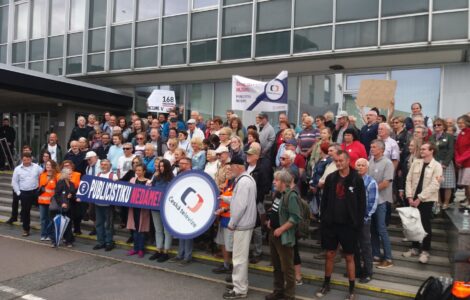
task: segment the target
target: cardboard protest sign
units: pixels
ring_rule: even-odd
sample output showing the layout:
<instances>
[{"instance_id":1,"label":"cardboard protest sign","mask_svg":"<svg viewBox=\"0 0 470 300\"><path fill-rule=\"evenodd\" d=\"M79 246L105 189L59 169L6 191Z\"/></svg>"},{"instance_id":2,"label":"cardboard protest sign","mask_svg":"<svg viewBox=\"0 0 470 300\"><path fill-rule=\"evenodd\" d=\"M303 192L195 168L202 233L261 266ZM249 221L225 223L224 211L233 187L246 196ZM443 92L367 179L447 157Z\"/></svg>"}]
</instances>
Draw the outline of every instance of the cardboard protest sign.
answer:
<instances>
[{"instance_id":1,"label":"cardboard protest sign","mask_svg":"<svg viewBox=\"0 0 470 300\"><path fill-rule=\"evenodd\" d=\"M361 81L359 92L356 99L356 102L359 107L375 107L383 109L389 108L391 101L394 100L397 84L396 80L384 80L368 79Z\"/></svg>"}]
</instances>

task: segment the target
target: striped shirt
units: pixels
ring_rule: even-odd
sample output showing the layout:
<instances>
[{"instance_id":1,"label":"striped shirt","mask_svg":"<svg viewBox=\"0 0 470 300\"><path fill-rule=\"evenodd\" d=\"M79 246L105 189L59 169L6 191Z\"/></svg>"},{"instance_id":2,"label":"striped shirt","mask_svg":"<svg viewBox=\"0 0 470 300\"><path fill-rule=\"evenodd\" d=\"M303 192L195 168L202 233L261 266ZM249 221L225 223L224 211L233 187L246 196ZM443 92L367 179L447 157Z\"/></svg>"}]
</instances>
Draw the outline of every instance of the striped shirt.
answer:
<instances>
[{"instance_id":1,"label":"striped shirt","mask_svg":"<svg viewBox=\"0 0 470 300\"><path fill-rule=\"evenodd\" d=\"M300 147L301 152L305 152L309 150L316 142L320 135L318 129L312 127L309 129L305 129L300 132L298 136L299 144L299 149Z\"/></svg>"}]
</instances>

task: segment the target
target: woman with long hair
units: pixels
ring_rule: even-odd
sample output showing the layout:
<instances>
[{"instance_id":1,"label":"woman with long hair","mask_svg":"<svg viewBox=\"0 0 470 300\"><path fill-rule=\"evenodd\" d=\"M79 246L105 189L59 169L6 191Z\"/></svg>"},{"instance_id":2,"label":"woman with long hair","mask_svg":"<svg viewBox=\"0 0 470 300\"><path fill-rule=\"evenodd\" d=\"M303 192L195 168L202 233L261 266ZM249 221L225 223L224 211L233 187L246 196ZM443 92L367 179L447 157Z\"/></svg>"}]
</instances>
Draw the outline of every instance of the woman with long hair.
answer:
<instances>
[{"instance_id":1,"label":"woman with long hair","mask_svg":"<svg viewBox=\"0 0 470 300\"><path fill-rule=\"evenodd\" d=\"M42 151L40 156L39 165L43 170L45 170L45 166L46 162L50 161L51 159L51 153L49 151L45 150L43 151Z\"/></svg>"},{"instance_id":2,"label":"woman with long hair","mask_svg":"<svg viewBox=\"0 0 470 300\"><path fill-rule=\"evenodd\" d=\"M206 162L206 151L202 150L203 146L202 139L199 137L193 137L191 141L192 155L191 159L192 161L192 166L193 170L204 170L204 169Z\"/></svg>"},{"instance_id":3,"label":"woman with long hair","mask_svg":"<svg viewBox=\"0 0 470 300\"><path fill-rule=\"evenodd\" d=\"M132 131L130 127L128 126L126 118L124 116L120 116L119 118L118 116L117 124L121 129L121 133L123 137L124 142L127 142L129 136Z\"/></svg>"},{"instance_id":4,"label":"woman with long hair","mask_svg":"<svg viewBox=\"0 0 470 300\"><path fill-rule=\"evenodd\" d=\"M292 139L295 139L295 132L294 130L289 128L284 130L282 139L283 141L281 145L280 145L276 155L275 164L276 162L276 167L279 167L280 165L280 158L286 149L286 144L285 142ZM257 141L258 143L260 142L258 141Z\"/></svg>"},{"instance_id":5,"label":"woman with long hair","mask_svg":"<svg viewBox=\"0 0 470 300\"><path fill-rule=\"evenodd\" d=\"M52 160L48 160L45 164L43 173L39 176L39 188L40 194L38 198L38 202L40 214L41 234L41 241L45 240L49 241L52 234L50 225L51 221L49 214L49 207L51 200L54 195L57 182L58 173L59 171L58 166L56 162Z\"/></svg>"},{"instance_id":6,"label":"woman with long hair","mask_svg":"<svg viewBox=\"0 0 470 300\"><path fill-rule=\"evenodd\" d=\"M243 144L242 139L238 136L234 136L231 138L230 149L229 147L230 152L230 156L233 160L234 157L238 157L245 161L246 160L246 156L244 151L243 150Z\"/></svg>"},{"instance_id":7,"label":"woman with long hair","mask_svg":"<svg viewBox=\"0 0 470 300\"><path fill-rule=\"evenodd\" d=\"M244 140L245 136L243 129L243 125L241 119L238 117L232 117L229 122L230 122L230 129L232 130L232 134L231 137L238 136L241 140L242 141Z\"/></svg>"}]
</instances>

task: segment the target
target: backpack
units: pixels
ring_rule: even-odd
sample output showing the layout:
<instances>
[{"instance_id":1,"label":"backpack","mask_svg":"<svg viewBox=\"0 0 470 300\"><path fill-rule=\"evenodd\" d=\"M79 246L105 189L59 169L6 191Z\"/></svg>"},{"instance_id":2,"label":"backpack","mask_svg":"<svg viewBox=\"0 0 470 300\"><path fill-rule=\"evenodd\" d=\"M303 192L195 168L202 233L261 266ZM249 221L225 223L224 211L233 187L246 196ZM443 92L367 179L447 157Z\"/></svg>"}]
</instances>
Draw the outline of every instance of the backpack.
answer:
<instances>
[{"instance_id":1,"label":"backpack","mask_svg":"<svg viewBox=\"0 0 470 300\"><path fill-rule=\"evenodd\" d=\"M301 198L295 190L291 190L290 192L284 195L283 202L285 207L289 206L287 202L292 192L296 194L297 201L300 211L300 215L301 219L296 227L296 235L298 238L305 239L310 237L310 233L309 229L312 218L311 212L309 206L307 202Z\"/></svg>"},{"instance_id":2,"label":"backpack","mask_svg":"<svg viewBox=\"0 0 470 300\"><path fill-rule=\"evenodd\" d=\"M443 286L440 280L434 277L430 276L423 283L420 287L416 295L415 300L442 300L443 290Z\"/></svg>"}]
</instances>

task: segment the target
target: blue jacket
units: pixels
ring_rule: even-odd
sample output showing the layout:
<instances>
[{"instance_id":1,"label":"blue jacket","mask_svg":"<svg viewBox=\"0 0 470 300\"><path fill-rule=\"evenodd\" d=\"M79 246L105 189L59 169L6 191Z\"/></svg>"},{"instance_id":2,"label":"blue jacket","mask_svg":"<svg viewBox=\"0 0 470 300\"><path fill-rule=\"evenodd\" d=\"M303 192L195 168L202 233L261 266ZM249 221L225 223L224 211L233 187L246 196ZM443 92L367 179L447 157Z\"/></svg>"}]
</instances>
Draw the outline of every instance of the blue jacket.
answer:
<instances>
[{"instance_id":1,"label":"blue jacket","mask_svg":"<svg viewBox=\"0 0 470 300\"><path fill-rule=\"evenodd\" d=\"M364 219L365 223L366 222L371 219L371 217L375 212L377 207L379 195L379 191L377 182L370 176L366 174L363 177L365 187L366 197L366 209Z\"/></svg>"}]
</instances>

